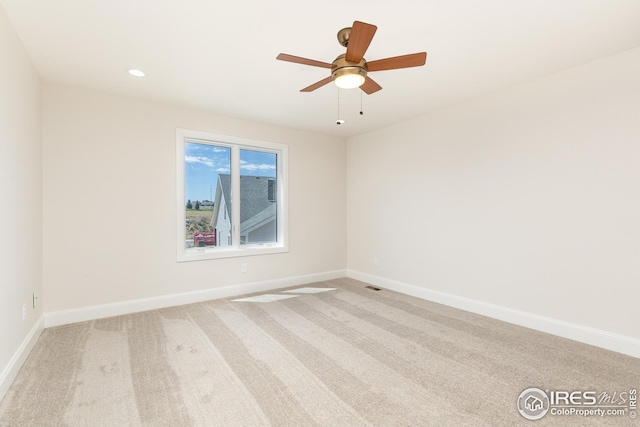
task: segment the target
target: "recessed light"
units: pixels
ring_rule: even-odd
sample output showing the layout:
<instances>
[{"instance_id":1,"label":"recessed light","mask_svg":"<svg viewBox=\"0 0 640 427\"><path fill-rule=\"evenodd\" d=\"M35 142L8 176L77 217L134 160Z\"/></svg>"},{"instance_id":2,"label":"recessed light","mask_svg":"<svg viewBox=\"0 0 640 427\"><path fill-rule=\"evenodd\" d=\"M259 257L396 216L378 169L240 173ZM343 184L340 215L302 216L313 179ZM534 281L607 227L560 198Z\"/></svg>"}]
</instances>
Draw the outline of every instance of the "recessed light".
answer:
<instances>
[{"instance_id":1,"label":"recessed light","mask_svg":"<svg viewBox=\"0 0 640 427\"><path fill-rule=\"evenodd\" d=\"M145 73L143 71L136 69L129 69L128 72L131 75L135 77L145 77Z\"/></svg>"}]
</instances>

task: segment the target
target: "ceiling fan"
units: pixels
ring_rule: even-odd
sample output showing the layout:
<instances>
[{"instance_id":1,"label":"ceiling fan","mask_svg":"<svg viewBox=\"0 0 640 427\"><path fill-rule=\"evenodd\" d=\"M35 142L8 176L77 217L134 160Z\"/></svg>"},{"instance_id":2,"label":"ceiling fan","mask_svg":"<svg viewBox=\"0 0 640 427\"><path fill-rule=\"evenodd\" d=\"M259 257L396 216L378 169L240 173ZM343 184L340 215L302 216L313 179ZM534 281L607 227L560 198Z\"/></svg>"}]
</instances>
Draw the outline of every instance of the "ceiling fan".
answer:
<instances>
[{"instance_id":1,"label":"ceiling fan","mask_svg":"<svg viewBox=\"0 0 640 427\"><path fill-rule=\"evenodd\" d=\"M367 62L364 56L377 30L376 26L358 21L354 21L353 26L340 30L337 35L338 41L341 45L347 48L345 54L340 55L331 63L313 60L291 55L280 53L276 59L284 61L330 69L332 75L301 90L301 92L311 92L333 81L338 87L346 89L360 87L362 91L368 94L375 93L383 88L366 74L371 72L406 68L426 65L426 52L417 53L393 57Z\"/></svg>"}]
</instances>

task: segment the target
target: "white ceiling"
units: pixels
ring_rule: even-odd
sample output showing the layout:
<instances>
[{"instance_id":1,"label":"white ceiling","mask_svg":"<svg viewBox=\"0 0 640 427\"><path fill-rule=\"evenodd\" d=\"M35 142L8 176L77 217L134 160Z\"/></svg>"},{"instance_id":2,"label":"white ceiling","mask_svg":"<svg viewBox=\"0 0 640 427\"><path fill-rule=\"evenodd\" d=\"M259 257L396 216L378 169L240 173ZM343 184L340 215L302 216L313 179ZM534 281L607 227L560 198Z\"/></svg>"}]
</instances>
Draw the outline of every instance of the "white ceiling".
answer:
<instances>
[{"instance_id":1,"label":"white ceiling","mask_svg":"<svg viewBox=\"0 0 640 427\"><path fill-rule=\"evenodd\" d=\"M345 0L341 1L235 0L0 0L2 5L44 80L101 90L206 110L256 121L348 137L411 118L523 82L640 46L640 0ZM360 90L340 90L340 117L347 121L342 127L335 124L338 114L338 90L332 83L309 94L299 90L330 75L329 70L275 60L279 52L329 62L344 51L335 38L337 31L357 20L377 25L377 32L365 56L368 61L422 51L428 52L426 67L370 73L384 90L362 97L364 116L360 116ZM134 66L148 73L145 79L130 77L125 71Z\"/></svg>"}]
</instances>

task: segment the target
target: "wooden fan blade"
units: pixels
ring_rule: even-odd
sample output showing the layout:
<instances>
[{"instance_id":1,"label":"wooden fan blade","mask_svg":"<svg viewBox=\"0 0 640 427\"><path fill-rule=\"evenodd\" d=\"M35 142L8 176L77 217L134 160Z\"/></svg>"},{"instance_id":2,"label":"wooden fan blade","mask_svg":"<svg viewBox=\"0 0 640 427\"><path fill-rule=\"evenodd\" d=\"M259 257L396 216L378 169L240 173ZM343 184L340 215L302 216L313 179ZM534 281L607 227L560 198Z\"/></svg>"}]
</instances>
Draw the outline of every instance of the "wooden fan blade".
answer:
<instances>
[{"instance_id":1,"label":"wooden fan blade","mask_svg":"<svg viewBox=\"0 0 640 427\"><path fill-rule=\"evenodd\" d=\"M371 78L367 76L364 83L360 86L361 90L368 94L369 95L378 91L382 89L382 87L372 79Z\"/></svg>"},{"instance_id":2,"label":"wooden fan blade","mask_svg":"<svg viewBox=\"0 0 640 427\"><path fill-rule=\"evenodd\" d=\"M291 62L300 64L313 66L332 69L332 64L327 63L295 56L282 53L280 53L276 59L279 60Z\"/></svg>"},{"instance_id":3,"label":"wooden fan blade","mask_svg":"<svg viewBox=\"0 0 640 427\"><path fill-rule=\"evenodd\" d=\"M374 36L377 29L376 26L358 21L354 21L348 42L345 59L349 61L357 63L361 61L369 46Z\"/></svg>"},{"instance_id":4,"label":"wooden fan blade","mask_svg":"<svg viewBox=\"0 0 640 427\"><path fill-rule=\"evenodd\" d=\"M315 90L329 83L334 79L330 76L303 89L299 91L302 92L310 92Z\"/></svg>"},{"instance_id":5,"label":"wooden fan blade","mask_svg":"<svg viewBox=\"0 0 640 427\"><path fill-rule=\"evenodd\" d=\"M373 61L367 63L367 68L369 72L413 67L426 65L426 52L418 53L394 57Z\"/></svg>"}]
</instances>

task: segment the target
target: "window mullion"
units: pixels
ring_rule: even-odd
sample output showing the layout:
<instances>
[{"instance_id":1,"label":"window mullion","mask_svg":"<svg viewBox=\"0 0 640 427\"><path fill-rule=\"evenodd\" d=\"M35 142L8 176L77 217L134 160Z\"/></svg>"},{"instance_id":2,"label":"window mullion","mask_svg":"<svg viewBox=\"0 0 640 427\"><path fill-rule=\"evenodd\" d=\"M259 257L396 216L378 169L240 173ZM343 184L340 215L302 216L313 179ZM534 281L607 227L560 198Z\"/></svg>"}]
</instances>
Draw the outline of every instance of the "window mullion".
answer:
<instances>
[{"instance_id":1,"label":"window mullion","mask_svg":"<svg viewBox=\"0 0 640 427\"><path fill-rule=\"evenodd\" d=\"M233 146L231 154L231 169L230 173L231 177L231 184L232 192L231 190L232 208L232 244L233 248L238 249L240 246L240 170L240 150L238 146Z\"/></svg>"}]
</instances>

